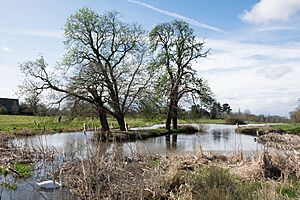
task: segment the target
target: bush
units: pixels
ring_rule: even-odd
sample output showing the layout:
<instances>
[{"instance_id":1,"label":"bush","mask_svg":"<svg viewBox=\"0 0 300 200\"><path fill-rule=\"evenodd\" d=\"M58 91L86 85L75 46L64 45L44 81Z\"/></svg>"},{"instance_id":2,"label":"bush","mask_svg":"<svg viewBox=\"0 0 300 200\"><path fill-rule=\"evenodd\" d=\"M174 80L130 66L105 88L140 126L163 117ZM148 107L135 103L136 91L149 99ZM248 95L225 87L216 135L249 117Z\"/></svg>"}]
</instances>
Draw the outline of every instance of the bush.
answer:
<instances>
[{"instance_id":1,"label":"bush","mask_svg":"<svg viewBox=\"0 0 300 200\"><path fill-rule=\"evenodd\" d=\"M239 118L231 117L229 117L225 119L225 123L228 124L233 124L233 125L237 124L241 125L246 124L246 122Z\"/></svg>"}]
</instances>

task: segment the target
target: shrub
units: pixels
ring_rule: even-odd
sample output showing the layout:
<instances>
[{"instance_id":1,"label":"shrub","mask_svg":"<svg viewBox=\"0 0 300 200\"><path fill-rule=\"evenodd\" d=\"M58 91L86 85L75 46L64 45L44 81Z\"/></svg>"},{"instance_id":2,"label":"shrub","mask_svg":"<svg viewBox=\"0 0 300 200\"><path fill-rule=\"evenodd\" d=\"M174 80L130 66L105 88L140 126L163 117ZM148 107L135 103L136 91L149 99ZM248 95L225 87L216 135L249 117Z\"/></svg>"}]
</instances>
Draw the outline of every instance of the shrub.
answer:
<instances>
[{"instance_id":1,"label":"shrub","mask_svg":"<svg viewBox=\"0 0 300 200\"><path fill-rule=\"evenodd\" d=\"M241 124L240 125L246 124L246 122L239 118L233 117L229 117L225 119L225 123L228 124L235 124L233 125L237 124Z\"/></svg>"}]
</instances>

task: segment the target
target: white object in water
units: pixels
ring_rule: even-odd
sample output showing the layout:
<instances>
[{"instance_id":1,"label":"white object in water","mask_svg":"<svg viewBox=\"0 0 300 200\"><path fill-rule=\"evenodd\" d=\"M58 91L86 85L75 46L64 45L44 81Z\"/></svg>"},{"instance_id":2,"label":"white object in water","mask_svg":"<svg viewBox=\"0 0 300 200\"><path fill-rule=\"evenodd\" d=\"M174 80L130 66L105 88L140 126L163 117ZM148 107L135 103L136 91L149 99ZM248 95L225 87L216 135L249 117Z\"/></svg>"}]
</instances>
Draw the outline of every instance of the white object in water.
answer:
<instances>
[{"instance_id":1,"label":"white object in water","mask_svg":"<svg viewBox=\"0 0 300 200\"><path fill-rule=\"evenodd\" d=\"M60 181L59 183L53 180L49 180L41 182L36 182L36 183L40 188L49 189L54 189L61 188L63 186L62 181L62 171L61 169L59 176L59 181Z\"/></svg>"}]
</instances>

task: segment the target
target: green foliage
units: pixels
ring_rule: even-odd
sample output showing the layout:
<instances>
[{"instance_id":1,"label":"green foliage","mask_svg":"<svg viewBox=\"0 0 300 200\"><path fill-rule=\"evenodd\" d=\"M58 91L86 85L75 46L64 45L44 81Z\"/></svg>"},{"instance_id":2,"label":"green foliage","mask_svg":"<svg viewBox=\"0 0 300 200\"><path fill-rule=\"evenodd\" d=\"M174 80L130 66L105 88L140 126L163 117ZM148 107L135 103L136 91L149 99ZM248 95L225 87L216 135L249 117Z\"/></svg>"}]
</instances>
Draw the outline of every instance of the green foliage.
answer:
<instances>
[{"instance_id":1,"label":"green foliage","mask_svg":"<svg viewBox=\"0 0 300 200\"><path fill-rule=\"evenodd\" d=\"M214 102L212 105L210 113L210 118L213 119L217 119L222 113L222 108L220 103L218 102Z\"/></svg>"},{"instance_id":2,"label":"green foliage","mask_svg":"<svg viewBox=\"0 0 300 200\"><path fill-rule=\"evenodd\" d=\"M277 193L281 194L281 195L289 198L290 199L299 199L300 191L300 184L299 180L295 177L291 176L293 177L289 177L288 181L289 182L278 186L276 189Z\"/></svg>"},{"instance_id":3,"label":"green foliage","mask_svg":"<svg viewBox=\"0 0 300 200\"><path fill-rule=\"evenodd\" d=\"M17 189L17 185L14 183L12 183L4 181L5 182L0 182L0 186L1 186L9 190L13 190Z\"/></svg>"},{"instance_id":4,"label":"green foliage","mask_svg":"<svg viewBox=\"0 0 300 200\"><path fill-rule=\"evenodd\" d=\"M294 111L290 113L290 117L293 122L300 122L300 106L298 106L295 111Z\"/></svg>"},{"instance_id":5,"label":"green foliage","mask_svg":"<svg viewBox=\"0 0 300 200\"><path fill-rule=\"evenodd\" d=\"M198 103L197 105L195 105L191 106L190 116L193 118L199 119L200 118L204 118L208 119L210 117L210 113L206 110L202 108Z\"/></svg>"},{"instance_id":6,"label":"green foliage","mask_svg":"<svg viewBox=\"0 0 300 200\"><path fill-rule=\"evenodd\" d=\"M213 166L209 167L202 167L188 174L188 180L192 187L193 199L213 200L222 199L249 199L247 200L253 199L257 199L257 192L261 187L260 183L255 182L251 183L247 183L243 182L239 179L233 175L229 173L229 171L225 169Z\"/></svg>"},{"instance_id":7,"label":"green foliage","mask_svg":"<svg viewBox=\"0 0 300 200\"><path fill-rule=\"evenodd\" d=\"M1 166L0 169L0 175L2 174L4 178L4 181L3 179L1 183L0 181L0 186L1 186L9 190L13 190L17 189L17 186L15 182L17 178L28 178L31 176L30 169L31 169L30 164L26 163L15 163L11 165L11 169L6 166ZM11 179L10 177L8 182L6 178L9 174L13 175ZM0 200L1 198L1 193L0 195ZM1 178L0 180L1 182ZM14 171L16 172L13 172Z\"/></svg>"},{"instance_id":8,"label":"green foliage","mask_svg":"<svg viewBox=\"0 0 300 200\"><path fill-rule=\"evenodd\" d=\"M160 160L158 159L154 159L153 161L153 165L154 167L158 167L160 164Z\"/></svg>"},{"instance_id":9,"label":"green foliage","mask_svg":"<svg viewBox=\"0 0 300 200\"><path fill-rule=\"evenodd\" d=\"M230 114L230 113L232 110L228 103L226 103L222 105L222 109L221 109L223 113Z\"/></svg>"},{"instance_id":10,"label":"green foliage","mask_svg":"<svg viewBox=\"0 0 300 200\"><path fill-rule=\"evenodd\" d=\"M241 125L246 124L246 122L240 118L231 117L227 117L225 120L226 124L230 124L234 125L237 124Z\"/></svg>"},{"instance_id":11,"label":"green foliage","mask_svg":"<svg viewBox=\"0 0 300 200\"><path fill-rule=\"evenodd\" d=\"M30 169L30 164L26 163L15 163L13 164L13 168L17 173L18 171L19 178L27 178L31 176Z\"/></svg>"},{"instance_id":12,"label":"green foliage","mask_svg":"<svg viewBox=\"0 0 300 200\"><path fill-rule=\"evenodd\" d=\"M198 132L198 129L192 126L179 126L178 129L171 129L171 132L174 133L194 133Z\"/></svg>"},{"instance_id":13,"label":"green foliage","mask_svg":"<svg viewBox=\"0 0 300 200\"><path fill-rule=\"evenodd\" d=\"M179 101L184 97L196 101L202 105L209 107L214 101L212 93L206 81L197 77L196 70L192 68L192 63L207 56L208 52L204 50L204 42L201 42L197 39L193 29L185 21L173 20L175 21L158 24L154 27L149 34L150 46L150 50L155 56L155 65L160 76L157 79L155 88L166 97L167 103L167 113L166 128L170 130L171 119L176 125L178 116L178 109Z\"/></svg>"},{"instance_id":14,"label":"green foliage","mask_svg":"<svg viewBox=\"0 0 300 200\"><path fill-rule=\"evenodd\" d=\"M272 127L276 130L282 130L288 133L293 134L300 134L300 123L291 123L287 124L280 124L272 125Z\"/></svg>"},{"instance_id":15,"label":"green foliage","mask_svg":"<svg viewBox=\"0 0 300 200\"><path fill-rule=\"evenodd\" d=\"M11 168L17 172L18 174L17 173L18 178L27 178L31 176L30 172L31 166L30 168L30 164L26 163L16 163L12 164ZM8 168L7 170L7 166L4 166L0 167L0 174L5 175L3 176L7 176L9 174L7 173L12 173ZM15 173L14 175L16 175Z\"/></svg>"}]
</instances>

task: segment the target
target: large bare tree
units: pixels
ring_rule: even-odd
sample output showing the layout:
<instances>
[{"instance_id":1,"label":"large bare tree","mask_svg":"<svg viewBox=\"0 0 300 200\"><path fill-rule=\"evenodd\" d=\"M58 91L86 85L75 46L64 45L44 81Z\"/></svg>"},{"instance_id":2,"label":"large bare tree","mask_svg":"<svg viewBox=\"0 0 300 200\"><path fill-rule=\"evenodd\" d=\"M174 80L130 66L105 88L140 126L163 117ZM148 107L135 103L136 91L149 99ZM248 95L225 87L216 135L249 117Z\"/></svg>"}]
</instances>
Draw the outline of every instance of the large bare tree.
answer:
<instances>
[{"instance_id":1,"label":"large bare tree","mask_svg":"<svg viewBox=\"0 0 300 200\"><path fill-rule=\"evenodd\" d=\"M150 33L150 43L152 52L156 58L157 66L164 69L159 81L158 82L165 92L168 97L168 103L166 125L166 129L170 131L171 125L171 121L173 121L173 128L177 129L178 102L185 96L189 96L193 98L199 98L205 103L209 103L213 101L212 94L206 82L196 76L196 72L192 67L192 63L196 61L200 58L205 58L209 50L203 51L204 43L199 41L193 31L186 22L176 20L172 22L160 24L154 27Z\"/></svg>"}]
</instances>

